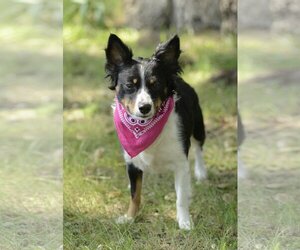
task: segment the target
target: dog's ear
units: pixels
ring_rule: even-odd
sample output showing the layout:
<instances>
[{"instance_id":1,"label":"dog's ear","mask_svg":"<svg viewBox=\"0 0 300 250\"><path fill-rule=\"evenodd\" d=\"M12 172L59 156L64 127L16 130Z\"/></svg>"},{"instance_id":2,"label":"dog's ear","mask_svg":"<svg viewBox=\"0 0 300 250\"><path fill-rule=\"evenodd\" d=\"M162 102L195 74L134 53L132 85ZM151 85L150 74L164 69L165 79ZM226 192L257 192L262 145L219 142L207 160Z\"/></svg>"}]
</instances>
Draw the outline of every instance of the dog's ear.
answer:
<instances>
[{"instance_id":1,"label":"dog's ear","mask_svg":"<svg viewBox=\"0 0 300 250\"><path fill-rule=\"evenodd\" d=\"M164 43L159 44L156 49L155 54L154 52L153 58L159 61L164 67L167 70L173 75L175 75L182 72L182 70L178 62L179 57L181 52L180 47L180 41L179 37L176 35Z\"/></svg>"},{"instance_id":2,"label":"dog's ear","mask_svg":"<svg viewBox=\"0 0 300 250\"><path fill-rule=\"evenodd\" d=\"M158 45L154 54L154 57L165 63L170 63L175 62L177 61L179 57L181 52L180 47L180 40L178 36L176 35L164 43L162 43Z\"/></svg>"},{"instance_id":3,"label":"dog's ear","mask_svg":"<svg viewBox=\"0 0 300 250\"><path fill-rule=\"evenodd\" d=\"M105 48L107 62L111 64L116 66L120 66L131 60L132 56L132 52L122 41L119 37L114 34L110 34L108 41L108 44L106 50Z\"/></svg>"},{"instance_id":4,"label":"dog's ear","mask_svg":"<svg viewBox=\"0 0 300 250\"><path fill-rule=\"evenodd\" d=\"M108 41L107 48L105 49L106 59L106 63L105 68L107 75L111 80L111 84L110 89L114 90L117 84L117 76L119 71L122 66L131 61L133 55L131 49L123 43L121 39L117 36L114 34L110 34Z\"/></svg>"}]
</instances>

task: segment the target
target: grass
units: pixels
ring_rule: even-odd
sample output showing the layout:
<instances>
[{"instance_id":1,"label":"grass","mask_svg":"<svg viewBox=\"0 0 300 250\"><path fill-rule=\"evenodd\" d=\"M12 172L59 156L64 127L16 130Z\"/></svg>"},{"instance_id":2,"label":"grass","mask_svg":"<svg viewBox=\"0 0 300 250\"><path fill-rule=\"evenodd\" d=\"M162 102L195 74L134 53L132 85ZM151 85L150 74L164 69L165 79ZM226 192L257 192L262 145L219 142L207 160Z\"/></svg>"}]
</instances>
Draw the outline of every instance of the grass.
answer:
<instances>
[{"instance_id":1,"label":"grass","mask_svg":"<svg viewBox=\"0 0 300 250\"><path fill-rule=\"evenodd\" d=\"M237 248L236 207L237 184L236 177L236 123L236 85L225 86L222 82L216 84L205 82L209 77L222 69L235 67L236 59L233 39L212 33L195 36L182 35L183 58L185 62L183 78L192 84L200 96L206 123L208 136L205 148L205 159L209 175L208 180L198 185L193 184L193 201L191 205L191 213L196 227L190 232L179 231L176 221L175 196L172 173L166 175L146 175L143 190L141 211L133 224L117 225L113 220L126 211L129 199L128 181L119 145L114 130L110 106L115 95L107 89L108 84L104 79L104 50L109 33L105 30L84 29L67 25L64 29L64 196L64 249L230 249ZM112 31L119 35L133 48L136 55L151 56L157 42L140 44L143 33L127 29ZM165 38L167 33L161 33L160 37ZM191 153L191 163L194 158Z\"/></svg>"},{"instance_id":2,"label":"grass","mask_svg":"<svg viewBox=\"0 0 300 250\"><path fill-rule=\"evenodd\" d=\"M299 155L299 127L300 121L299 104L299 76L298 69L300 62L296 52L299 40L292 37L279 36L274 34L267 37L263 34L258 33L249 35L240 35L239 62L240 83L238 90L239 102L239 109L247 135L241 149L242 160L248 171L248 179L239 181L238 190L238 223L239 249L268 249L272 250L283 249L295 250L300 248L299 209L299 164L300 160Z\"/></svg>"},{"instance_id":3,"label":"grass","mask_svg":"<svg viewBox=\"0 0 300 250\"><path fill-rule=\"evenodd\" d=\"M4 63L0 71L1 78L0 109L0 138L1 143L0 150L0 177L1 181L0 200L0 249L58 249L62 244L62 131L62 84L60 70L62 60L59 45L59 33L47 26L34 27L30 25L18 26L14 24L5 23L0 25L0 31L3 36L0 52ZM44 29L48 29L49 33L45 36Z\"/></svg>"}]
</instances>

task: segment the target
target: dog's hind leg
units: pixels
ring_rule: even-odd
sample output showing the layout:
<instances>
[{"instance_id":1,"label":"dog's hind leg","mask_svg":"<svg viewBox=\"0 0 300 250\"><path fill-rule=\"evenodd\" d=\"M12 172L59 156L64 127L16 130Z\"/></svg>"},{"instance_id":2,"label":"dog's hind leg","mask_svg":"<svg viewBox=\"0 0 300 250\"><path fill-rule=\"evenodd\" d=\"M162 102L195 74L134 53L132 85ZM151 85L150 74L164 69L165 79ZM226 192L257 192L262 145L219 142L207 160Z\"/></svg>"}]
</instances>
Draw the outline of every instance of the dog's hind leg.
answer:
<instances>
[{"instance_id":1,"label":"dog's hind leg","mask_svg":"<svg viewBox=\"0 0 300 250\"><path fill-rule=\"evenodd\" d=\"M204 162L203 157L203 153L201 148L198 142L196 142L195 145L195 166L194 171L197 182L201 182L203 180L207 178L207 171Z\"/></svg>"},{"instance_id":2,"label":"dog's hind leg","mask_svg":"<svg viewBox=\"0 0 300 250\"><path fill-rule=\"evenodd\" d=\"M181 229L188 230L192 229L192 223L189 212L189 207L191 195L191 186L190 179L189 164L187 160L183 163L178 165L179 166L175 171L175 187L177 199L176 202L177 214L177 218L180 230Z\"/></svg>"},{"instance_id":3,"label":"dog's hind leg","mask_svg":"<svg viewBox=\"0 0 300 250\"><path fill-rule=\"evenodd\" d=\"M204 124L202 111L199 105L198 99L197 98L197 103L194 104L194 112L195 116L194 123L193 135L195 144L195 167L194 171L197 182L199 182L202 180L207 178L207 173L204 162L203 158L202 147L204 143L205 139L205 126Z\"/></svg>"}]
</instances>

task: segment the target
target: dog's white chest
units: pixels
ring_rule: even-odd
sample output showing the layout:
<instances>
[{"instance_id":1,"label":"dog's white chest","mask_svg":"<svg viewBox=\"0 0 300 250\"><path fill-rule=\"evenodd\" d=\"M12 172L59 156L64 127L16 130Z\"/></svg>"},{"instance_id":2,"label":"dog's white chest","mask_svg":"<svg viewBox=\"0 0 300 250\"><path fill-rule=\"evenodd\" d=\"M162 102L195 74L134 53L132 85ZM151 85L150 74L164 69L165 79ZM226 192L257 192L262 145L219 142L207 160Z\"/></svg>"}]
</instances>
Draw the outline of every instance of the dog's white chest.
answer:
<instances>
[{"instance_id":1,"label":"dog's white chest","mask_svg":"<svg viewBox=\"0 0 300 250\"><path fill-rule=\"evenodd\" d=\"M174 110L173 110L161 134L151 146L142 152L138 155L132 159L125 151L124 156L125 160L127 163L131 162L137 167L144 171L159 172L168 169L174 170L178 164L176 163L180 162L186 158L183 149L182 142L180 141L179 126L181 126L178 116Z\"/></svg>"}]
</instances>

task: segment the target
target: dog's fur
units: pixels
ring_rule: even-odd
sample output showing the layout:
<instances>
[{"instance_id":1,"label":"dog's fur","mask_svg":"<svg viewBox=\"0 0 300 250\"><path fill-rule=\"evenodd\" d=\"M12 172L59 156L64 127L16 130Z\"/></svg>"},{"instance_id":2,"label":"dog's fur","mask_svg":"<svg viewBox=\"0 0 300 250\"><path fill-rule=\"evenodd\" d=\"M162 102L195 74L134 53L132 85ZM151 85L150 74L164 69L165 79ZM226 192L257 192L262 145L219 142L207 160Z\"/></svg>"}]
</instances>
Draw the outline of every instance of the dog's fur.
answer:
<instances>
[{"instance_id":1,"label":"dog's fur","mask_svg":"<svg viewBox=\"0 0 300 250\"><path fill-rule=\"evenodd\" d=\"M105 51L107 60L105 68L108 76L111 80L111 84L109 88L116 91L116 97L123 105L130 114L138 119L152 118L163 102L173 94L176 100L175 107L170 116L161 134L152 145L132 159L124 150L124 156L127 167L131 190L131 199L129 209L126 216L121 219L130 220L135 216L139 209L142 184L143 171L160 171L166 169L174 170L175 178L175 187L177 198L177 218L180 228L189 230L192 226L192 222L189 213L189 205L191 194L190 174L189 170L188 155L191 144L191 137L193 137L196 145L195 170L195 175L198 181L207 177L202 156L202 149L205 139L205 131L202 113L196 92L179 75L182 71L178 61L181 52L179 37L176 35L165 43L159 44L151 58L134 58L131 50L116 35L111 34L109 38L107 47Z\"/></svg>"}]
</instances>

